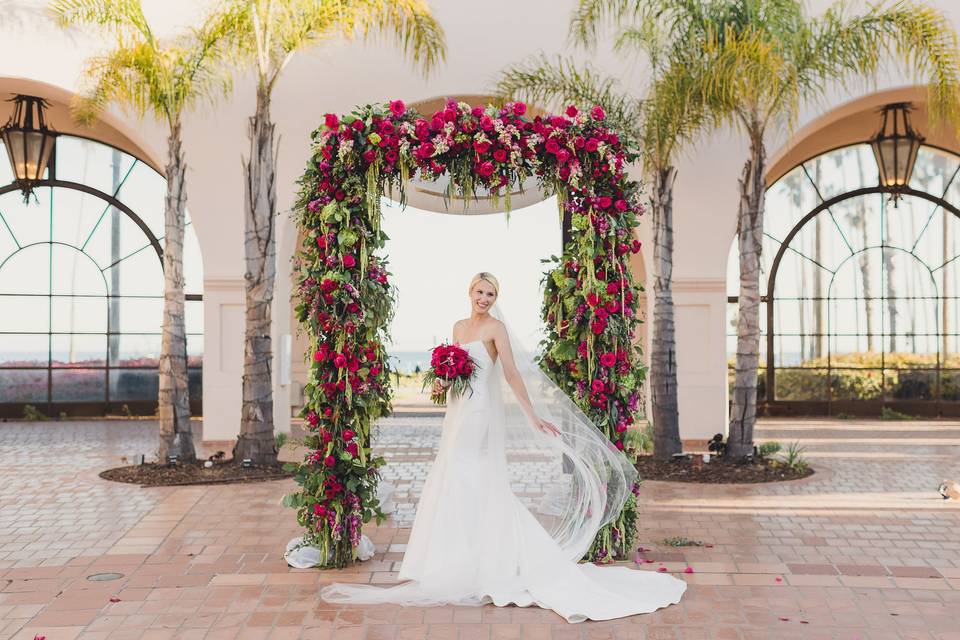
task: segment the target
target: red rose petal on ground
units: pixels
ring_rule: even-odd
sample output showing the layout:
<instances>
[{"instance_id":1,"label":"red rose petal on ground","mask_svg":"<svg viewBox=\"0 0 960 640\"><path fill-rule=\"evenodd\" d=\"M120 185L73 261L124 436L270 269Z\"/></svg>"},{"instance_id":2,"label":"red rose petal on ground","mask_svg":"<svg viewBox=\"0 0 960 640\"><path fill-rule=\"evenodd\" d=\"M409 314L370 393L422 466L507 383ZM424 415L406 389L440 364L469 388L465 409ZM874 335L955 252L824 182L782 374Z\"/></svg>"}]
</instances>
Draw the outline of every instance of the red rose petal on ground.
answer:
<instances>
[{"instance_id":1,"label":"red rose petal on ground","mask_svg":"<svg viewBox=\"0 0 960 640\"><path fill-rule=\"evenodd\" d=\"M643 561L647 564L651 564L655 561L651 559L646 559Z\"/></svg>"},{"instance_id":2,"label":"red rose petal on ground","mask_svg":"<svg viewBox=\"0 0 960 640\"><path fill-rule=\"evenodd\" d=\"M688 566L684 569L684 573L689 574L695 573L693 568Z\"/></svg>"},{"instance_id":3,"label":"red rose petal on ground","mask_svg":"<svg viewBox=\"0 0 960 640\"><path fill-rule=\"evenodd\" d=\"M790 620L789 618L785 617L779 617L779 620L785 622Z\"/></svg>"},{"instance_id":4,"label":"red rose petal on ground","mask_svg":"<svg viewBox=\"0 0 960 640\"><path fill-rule=\"evenodd\" d=\"M119 597L114 596L110 598L110 602L112 603L116 603L121 601Z\"/></svg>"},{"instance_id":5,"label":"red rose petal on ground","mask_svg":"<svg viewBox=\"0 0 960 640\"><path fill-rule=\"evenodd\" d=\"M664 567L660 567L656 570L659 572L665 572L668 570Z\"/></svg>"},{"instance_id":6,"label":"red rose petal on ground","mask_svg":"<svg viewBox=\"0 0 960 640\"><path fill-rule=\"evenodd\" d=\"M775 578L776 582L780 583L781 582L783 581L783 578L778 576L778 577Z\"/></svg>"},{"instance_id":7,"label":"red rose petal on ground","mask_svg":"<svg viewBox=\"0 0 960 640\"><path fill-rule=\"evenodd\" d=\"M705 544L705 547L708 548L714 548L714 545L712 544Z\"/></svg>"},{"instance_id":8,"label":"red rose petal on ground","mask_svg":"<svg viewBox=\"0 0 960 640\"><path fill-rule=\"evenodd\" d=\"M805 620L799 620L800 624L809 624L809 622Z\"/></svg>"}]
</instances>

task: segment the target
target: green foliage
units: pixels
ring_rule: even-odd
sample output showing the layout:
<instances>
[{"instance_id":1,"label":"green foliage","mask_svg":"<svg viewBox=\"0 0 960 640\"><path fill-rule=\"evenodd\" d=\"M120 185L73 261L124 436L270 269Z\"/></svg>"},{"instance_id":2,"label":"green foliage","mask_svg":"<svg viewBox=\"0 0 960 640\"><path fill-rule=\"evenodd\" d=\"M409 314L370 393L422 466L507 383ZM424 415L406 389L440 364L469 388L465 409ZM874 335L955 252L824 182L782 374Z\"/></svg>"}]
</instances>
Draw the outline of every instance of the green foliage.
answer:
<instances>
[{"instance_id":1,"label":"green foliage","mask_svg":"<svg viewBox=\"0 0 960 640\"><path fill-rule=\"evenodd\" d=\"M758 446L758 454L761 459L768 458L780 452L782 448L781 443L773 441L775 442L769 442L763 443Z\"/></svg>"},{"instance_id":2,"label":"green foliage","mask_svg":"<svg viewBox=\"0 0 960 640\"><path fill-rule=\"evenodd\" d=\"M157 38L146 19L140 0L56 0L50 4L50 10L62 26L94 27L108 42L108 52L87 60L84 72L87 85L82 97L75 104L74 114L81 122L92 123L111 102L131 108L139 114L151 113L172 127L179 124L182 113L200 101L228 93L231 88L231 77L225 65L229 58L227 39L235 23L221 14L212 13L199 26L166 41Z\"/></svg>"},{"instance_id":3,"label":"green foliage","mask_svg":"<svg viewBox=\"0 0 960 640\"><path fill-rule=\"evenodd\" d=\"M666 538L661 541L662 544L678 548L683 547L697 546L697 547L705 545L702 541L693 540L683 536L676 537Z\"/></svg>"},{"instance_id":4,"label":"green foliage","mask_svg":"<svg viewBox=\"0 0 960 640\"><path fill-rule=\"evenodd\" d=\"M624 443L624 450L635 456L638 455L651 453L653 449L653 428L652 423L648 421L642 429L636 428L628 429L625 434Z\"/></svg>"},{"instance_id":5,"label":"green foliage","mask_svg":"<svg viewBox=\"0 0 960 640\"><path fill-rule=\"evenodd\" d=\"M49 417L34 406L26 403L23 408L23 419L29 421L45 421L49 420Z\"/></svg>"},{"instance_id":6,"label":"green foliage","mask_svg":"<svg viewBox=\"0 0 960 640\"><path fill-rule=\"evenodd\" d=\"M279 452L287 442L289 438L289 434L282 432L276 432L274 436L275 444L275 449Z\"/></svg>"},{"instance_id":7,"label":"green foliage","mask_svg":"<svg viewBox=\"0 0 960 640\"><path fill-rule=\"evenodd\" d=\"M913 420L913 416L897 411L889 407L884 406L881 410L881 420L904 421Z\"/></svg>"},{"instance_id":8,"label":"green foliage","mask_svg":"<svg viewBox=\"0 0 960 640\"><path fill-rule=\"evenodd\" d=\"M803 457L803 453L807 450L797 442L789 443L787 450L781 454L781 460L785 466L794 471L801 472L807 469L809 465Z\"/></svg>"}]
</instances>

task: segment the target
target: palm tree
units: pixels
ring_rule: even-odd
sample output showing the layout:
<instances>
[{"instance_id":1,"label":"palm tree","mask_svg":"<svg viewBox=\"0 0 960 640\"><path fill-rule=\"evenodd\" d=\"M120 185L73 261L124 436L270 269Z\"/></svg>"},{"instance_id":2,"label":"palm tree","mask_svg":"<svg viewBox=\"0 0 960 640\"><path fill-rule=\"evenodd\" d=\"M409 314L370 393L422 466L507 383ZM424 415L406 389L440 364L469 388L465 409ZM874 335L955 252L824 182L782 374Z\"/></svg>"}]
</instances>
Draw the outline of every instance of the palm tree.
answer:
<instances>
[{"instance_id":1,"label":"palm tree","mask_svg":"<svg viewBox=\"0 0 960 640\"><path fill-rule=\"evenodd\" d=\"M654 323L651 350L651 395L654 435L654 455L663 460L682 451L679 428L674 310L672 295L673 237L673 189L677 173L675 163L681 149L688 145L708 120L689 72L699 65L690 58L686 32L668 31L657 19L657 13L644 2L636 2L631 12L623 10L630 3L610 2L596 11L589 12L591 2L584 0L571 20L571 37L580 44L591 48L599 39L599 22L610 22L619 29L614 48L619 52L634 51L645 55L651 63L652 75L644 100L619 93L615 80L600 75L588 65L578 66L570 60L540 57L508 69L501 77L496 90L504 97L515 96L543 104L581 103L603 105L611 123L643 147L644 171L652 181L651 207L654 241L653 285L654 289Z\"/></svg>"},{"instance_id":2,"label":"palm tree","mask_svg":"<svg viewBox=\"0 0 960 640\"><path fill-rule=\"evenodd\" d=\"M186 165L181 143L181 124L184 113L198 101L228 91L230 78L222 73L218 63L224 57L223 38L229 26L216 14L191 32L165 41L156 36L145 17L139 0L56 0L49 7L62 26L94 26L110 41L111 50L87 61L84 75L90 87L74 106L75 117L82 122L93 122L109 104L116 103L131 108L140 115L151 113L168 127L168 159L165 167L166 189L164 216L165 226L163 259L164 297L161 351L159 365L159 454L161 461L174 454L182 461L193 461L196 457L190 422L184 315L183 251L186 197Z\"/></svg>"},{"instance_id":3,"label":"palm tree","mask_svg":"<svg viewBox=\"0 0 960 640\"><path fill-rule=\"evenodd\" d=\"M937 10L906 0L869 7L864 13L850 17L842 2L815 19L807 16L801 3L790 0L710 0L702 5L705 14L702 55L713 73L703 79L703 96L715 109L727 112L728 121L747 135L750 152L739 182L738 238L740 278L737 355L727 451L731 460L741 459L752 452L756 407L756 375L759 353L759 277L764 208L766 155L764 138L768 127L794 125L802 101L821 96L831 82L877 77L885 61L892 59L902 62L906 71L929 79L931 113L938 119L957 122L960 56L956 34L948 20ZM679 0L664 0L672 16L687 21L689 3Z\"/></svg>"},{"instance_id":4,"label":"palm tree","mask_svg":"<svg viewBox=\"0 0 960 640\"><path fill-rule=\"evenodd\" d=\"M432 15L425 0L227 0L222 14L224 22L232 23L231 41L236 56L255 67L257 80L256 105L249 127L250 155L243 163L245 192L244 235L246 313L242 411L239 437L233 452L235 460L251 459L256 465L275 462L272 377L271 312L276 274L275 230L277 149L274 139L274 125L270 112L272 92L283 70L296 53L333 38L350 38L377 30L393 35L403 51L420 64L426 73L445 57L444 32Z\"/></svg>"}]
</instances>

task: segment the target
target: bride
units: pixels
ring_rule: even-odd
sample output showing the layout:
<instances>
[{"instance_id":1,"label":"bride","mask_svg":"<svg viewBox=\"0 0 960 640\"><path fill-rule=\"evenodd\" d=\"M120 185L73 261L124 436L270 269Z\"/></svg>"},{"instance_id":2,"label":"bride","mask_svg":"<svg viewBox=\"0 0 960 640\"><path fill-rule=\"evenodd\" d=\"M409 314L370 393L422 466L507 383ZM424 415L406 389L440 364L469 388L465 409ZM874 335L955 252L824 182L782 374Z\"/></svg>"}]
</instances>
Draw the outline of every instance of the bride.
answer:
<instances>
[{"instance_id":1,"label":"bride","mask_svg":"<svg viewBox=\"0 0 960 640\"><path fill-rule=\"evenodd\" d=\"M500 283L491 273L481 272L469 284L471 316L455 323L452 336L478 364L469 391L449 399L437 456L425 482L399 575L406 582L390 587L335 583L321 590L321 597L329 602L357 604L392 603L407 605L534 605L554 611L570 622L605 620L652 611L679 602L687 583L667 574L578 562L589 549L599 528L615 520L636 481L636 470L522 348L496 306Z\"/></svg>"}]
</instances>

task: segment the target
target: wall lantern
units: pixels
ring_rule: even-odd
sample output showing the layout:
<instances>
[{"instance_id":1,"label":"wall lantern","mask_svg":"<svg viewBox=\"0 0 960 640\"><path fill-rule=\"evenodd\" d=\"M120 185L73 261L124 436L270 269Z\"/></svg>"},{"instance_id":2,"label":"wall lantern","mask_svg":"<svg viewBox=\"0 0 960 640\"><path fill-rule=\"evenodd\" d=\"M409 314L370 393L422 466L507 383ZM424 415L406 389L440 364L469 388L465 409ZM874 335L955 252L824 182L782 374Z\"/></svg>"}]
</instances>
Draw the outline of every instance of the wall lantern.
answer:
<instances>
[{"instance_id":1,"label":"wall lantern","mask_svg":"<svg viewBox=\"0 0 960 640\"><path fill-rule=\"evenodd\" d=\"M912 109L911 103L894 103L884 106L881 110L882 123L879 131L870 141L879 170L880 186L889 191L895 204L907 187L911 178L919 148L924 140L911 126L909 113Z\"/></svg>"},{"instance_id":2,"label":"wall lantern","mask_svg":"<svg viewBox=\"0 0 960 640\"><path fill-rule=\"evenodd\" d=\"M53 153L57 133L46 126L44 115L44 108L50 105L41 98L19 94L9 101L15 103L13 115L0 131L14 175L14 179L26 199L31 195L34 184L43 178Z\"/></svg>"}]
</instances>

